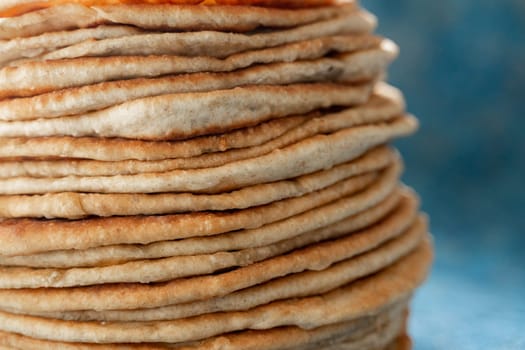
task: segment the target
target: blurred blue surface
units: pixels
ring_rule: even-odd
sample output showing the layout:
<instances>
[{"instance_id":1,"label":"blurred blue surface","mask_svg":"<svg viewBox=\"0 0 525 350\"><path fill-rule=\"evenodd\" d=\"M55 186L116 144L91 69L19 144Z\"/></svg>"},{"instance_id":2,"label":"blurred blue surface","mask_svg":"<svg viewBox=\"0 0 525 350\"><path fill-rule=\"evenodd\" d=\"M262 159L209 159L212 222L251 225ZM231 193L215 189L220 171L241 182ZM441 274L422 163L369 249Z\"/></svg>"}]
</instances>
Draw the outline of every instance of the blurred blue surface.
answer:
<instances>
[{"instance_id":1,"label":"blurred blue surface","mask_svg":"<svg viewBox=\"0 0 525 350\"><path fill-rule=\"evenodd\" d=\"M525 349L525 57L525 0L449 0L429 1L407 0L362 0L363 5L379 17L379 33L394 39L401 46L401 56L391 68L389 80L405 92L410 111L419 117L422 125L418 135L398 143L407 163L405 181L417 189L423 199L424 210L430 213L437 252L437 257L430 281L417 293L411 325L416 350L455 349Z\"/></svg>"}]
</instances>

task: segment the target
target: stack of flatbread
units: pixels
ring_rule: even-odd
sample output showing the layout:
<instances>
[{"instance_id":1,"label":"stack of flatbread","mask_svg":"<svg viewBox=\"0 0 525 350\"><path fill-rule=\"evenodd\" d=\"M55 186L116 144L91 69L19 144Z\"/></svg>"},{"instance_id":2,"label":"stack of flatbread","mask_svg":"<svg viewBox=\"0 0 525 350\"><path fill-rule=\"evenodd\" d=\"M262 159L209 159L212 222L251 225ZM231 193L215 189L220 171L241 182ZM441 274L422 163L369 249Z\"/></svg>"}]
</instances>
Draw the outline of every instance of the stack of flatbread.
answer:
<instances>
[{"instance_id":1,"label":"stack of flatbread","mask_svg":"<svg viewBox=\"0 0 525 350\"><path fill-rule=\"evenodd\" d=\"M401 349L410 347L406 332L407 305L415 288L425 279L432 255L427 223L414 193L399 183L403 162L388 142L416 131L417 121L406 113L401 93L380 81L397 52L394 43L373 34L375 19L352 1L318 7L296 8L154 4L117 5L41 1L11 0L0 3L0 11L17 14L0 20L0 349L179 349L263 350L298 349Z\"/></svg>"}]
</instances>

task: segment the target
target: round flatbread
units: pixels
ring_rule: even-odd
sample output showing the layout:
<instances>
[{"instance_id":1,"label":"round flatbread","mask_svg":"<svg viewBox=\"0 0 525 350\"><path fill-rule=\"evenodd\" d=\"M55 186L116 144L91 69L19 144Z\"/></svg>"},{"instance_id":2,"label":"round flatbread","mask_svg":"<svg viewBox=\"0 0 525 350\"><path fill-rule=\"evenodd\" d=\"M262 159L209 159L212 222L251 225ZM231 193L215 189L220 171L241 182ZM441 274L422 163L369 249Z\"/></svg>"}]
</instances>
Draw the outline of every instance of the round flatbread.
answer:
<instances>
[{"instance_id":1,"label":"round flatbread","mask_svg":"<svg viewBox=\"0 0 525 350\"><path fill-rule=\"evenodd\" d=\"M386 305L392 304L408 296L425 278L430 264L432 254L429 242L421 245L415 252L384 270L370 277L335 290L317 297L309 297L275 302L242 312L230 312L199 316L188 319L142 323L104 323L76 322L51 320L29 316L23 316L0 312L0 328L5 331L17 333L33 337L58 341L110 343L129 342L133 343L144 342L164 342L173 343L198 340L221 334L244 329L269 329L281 326L296 325L307 330L335 323L347 321L362 317Z\"/></svg>"}]
</instances>

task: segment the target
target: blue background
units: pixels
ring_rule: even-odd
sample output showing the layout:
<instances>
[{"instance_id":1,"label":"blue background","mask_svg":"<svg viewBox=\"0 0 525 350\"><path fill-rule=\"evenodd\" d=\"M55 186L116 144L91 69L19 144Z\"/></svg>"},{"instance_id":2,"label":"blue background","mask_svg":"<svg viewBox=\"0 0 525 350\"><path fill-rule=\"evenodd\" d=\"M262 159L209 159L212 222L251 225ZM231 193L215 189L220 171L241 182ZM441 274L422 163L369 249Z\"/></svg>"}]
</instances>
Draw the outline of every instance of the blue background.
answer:
<instances>
[{"instance_id":1,"label":"blue background","mask_svg":"<svg viewBox=\"0 0 525 350\"><path fill-rule=\"evenodd\" d=\"M525 74L525 0L440 0L432 1L410 0L362 0L363 5L379 17L379 33L394 39L401 47L400 59L390 68L390 81L405 92L410 112L416 114L421 122L421 129L416 136L398 143L405 158L407 166L405 181L417 189L423 199L424 210L430 213L437 252L437 259L430 279L418 293L414 304L411 325L416 350L453 349L525 349Z\"/></svg>"}]
</instances>

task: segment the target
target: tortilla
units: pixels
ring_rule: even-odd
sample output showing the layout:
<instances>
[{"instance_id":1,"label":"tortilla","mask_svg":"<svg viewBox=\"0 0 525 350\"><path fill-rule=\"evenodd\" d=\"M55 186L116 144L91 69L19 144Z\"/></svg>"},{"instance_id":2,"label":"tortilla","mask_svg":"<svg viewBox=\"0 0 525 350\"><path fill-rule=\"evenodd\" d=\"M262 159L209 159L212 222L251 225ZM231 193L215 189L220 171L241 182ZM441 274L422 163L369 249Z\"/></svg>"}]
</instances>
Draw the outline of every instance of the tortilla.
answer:
<instances>
[{"instance_id":1,"label":"tortilla","mask_svg":"<svg viewBox=\"0 0 525 350\"><path fill-rule=\"evenodd\" d=\"M347 109L337 113L323 114L314 114L304 117L305 122L277 137L265 143L256 146L219 152L207 153L196 157L150 161L144 161L130 160L114 162L90 160L29 160L5 161L0 164L0 178L33 177L64 177L73 175L79 177L125 175L131 175L147 173L161 173L176 170L199 169L206 169L225 165L233 162L262 156L300 141L321 134L330 134L348 128L370 125L392 121L400 116L395 109L389 107L376 109L374 105L365 105L357 108ZM243 137L248 138L249 134Z\"/></svg>"},{"instance_id":2,"label":"tortilla","mask_svg":"<svg viewBox=\"0 0 525 350\"><path fill-rule=\"evenodd\" d=\"M241 7L219 6L208 9L204 7L167 5L148 6L134 5L101 6L92 8L76 4L66 4L28 13L21 16L3 19L0 23L0 39L8 39L33 36L49 32L91 27L101 24L126 24L136 27L154 30L185 31L210 30L242 32L250 31L262 27L292 27L333 18L343 13L356 11L354 2L342 7L335 7L331 6L322 8L285 10L281 9L264 9L256 7ZM4 4L7 0L3 0L0 11L11 5Z\"/></svg>"},{"instance_id":3,"label":"tortilla","mask_svg":"<svg viewBox=\"0 0 525 350\"><path fill-rule=\"evenodd\" d=\"M380 148L371 151L354 161L337 166L332 169L302 176L298 178L271 183L251 186L233 192L211 195L197 195L186 193L174 194L170 193L160 194L111 194L63 193L27 196L0 196L0 216L6 218L26 218L30 217L61 218L76 219L88 216L116 216L169 214L196 211L220 211L246 208L263 205L276 201L288 198L301 196L311 192L316 191L349 177L357 176L356 180L361 182L365 187L376 178L375 171L386 167L395 157L393 153L385 148Z\"/></svg>"},{"instance_id":4,"label":"tortilla","mask_svg":"<svg viewBox=\"0 0 525 350\"><path fill-rule=\"evenodd\" d=\"M296 27L291 29L266 31L259 33L244 34L219 32L215 31L163 33L149 33L117 38L111 38L85 42L45 54L41 58L45 60L57 60L86 57L167 55L197 57L201 56L223 58L242 52L279 46L291 43L314 39L321 37L366 31L360 24L356 25L355 15L350 15Z\"/></svg>"},{"instance_id":5,"label":"tortilla","mask_svg":"<svg viewBox=\"0 0 525 350\"><path fill-rule=\"evenodd\" d=\"M128 26L110 26L102 25L94 28L78 29L79 30L57 32L45 33L35 37L25 38L20 38L4 41L0 41L0 67L5 65L14 60L33 58L59 49L90 40L98 40L136 35L144 31Z\"/></svg>"},{"instance_id":6,"label":"tortilla","mask_svg":"<svg viewBox=\"0 0 525 350\"><path fill-rule=\"evenodd\" d=\"M166 94L223 90L245 85L283 85L296 83L317 82L336 80L348 82L375 78L394 57L395 49L388 49L386 42L377 37L365 35L341 36L328 38L334 41L346 41L348 52L332 59L328 57L305 61L273 63L251 67L227 73L198 73L187 75L164 76L153 79L135 79L120 81L113 81L52 92L28 98L18 98L0 101L0 120L7 121L57 117L80 114L109 107L135 99Z\"/></svg>"},{"instance_id":7,"label":"tortilla","mask_svg":"<svg viewBox=\"0 0 525 350\"><path fill-rule=\"evenodd\" d=\"M115 137L149 140L172 140L222 132L253 125L272 119L297 114L304 114L317 109L335 106L350 106L362 104L368 100L371 87L368 85L356 86L328 83L298 84L286 86L263 85L200 93L171 94L134 100L105 110L76 116L26 121L0 122L0 137L84 136Z\"/></svg>"},{"instance_id":8,"label":"tortilla","mask_svg":"<svg viewBox=\"0 0 525 350\"><path fill-rule=\"evenodd\" d=\"M259 64L263 64L318 59L329 53L353 51L355 44L343 37L327 37L318 39L236 54L224 59L208 57L158 56L149 56L93 57L43 62L31 62L15 67L6 67L0 70L0 98L32 96L57 90L94 84L108 81L141 78L150 78L173 74L212 72L229 72Z\"/></svg>"},{"instance_id":9,"label":"tortilla","mask_svg":"<svg viewBox=\"0 0 525 350\"><path fill-rule=\"evenodd\" d=\"M306 115L286 117L272 120L253 127L240 129L224 134L204 136L188 140L156 142L118 139L63 137L33 138L14 138L0 139L0 157L7 158L4 163L10 164L8 158L17 158L15 164L27 158L55 159L59 157L89 159L113 162L127 160L137 160L148 161L196 157L207 153L224 152L228 150L258 146L277 138L294 129L304 130L303 124L315 117L321 116L321 112L314 112ZM401 115L404 111L405 105L403 98L399 91L385 84L380 84L374 88L374 95L363 105L355 107L349 114L348 119L353 123L344 125L355 125L372 121L387 120L391 116ZM313 131L318 130L322 132L318 125ZM322 120L310 124L322 123ZM6 170L5 175L11 170Z\"/></svg>"},{"instance_id":10,"label":"tortilla","mask_svg":"<svg viewBox=\"0 0 525 350\"><path fill-rule=\"evenodd\" d=\"M78 220L79 221L11 219L0 223L0 253L4 255L26 255L53 250L84 249L119 244L144 244L161 241L200 237L207 237L232 231L236 237L242 237L241 229L256 229L264 225L282 220L329 203L360 190L360 185L350 179L301 197L276 202L266 205L228 213L214 212L201 212L177 215L116 217ZM342 207L335 208L340 216L339 220L375 205L392 193L396 187L401 169L399 165L387 170L381 178L371 187L355 196ZM267 239L275 241L275 236L284 239L285 232L296 235L300 225L292 230L283 231L287 223L277 229L255 235L245 232L244 236L252 236L251 241L262 243ZM240 242L248 243L245 237Z\"/></svg>"},{"instance_id":11,"label":"tortilla","mask_svg":"<svg viewBox=\"0 0 525 350\"><path fill-rule=\"evenodd\" d=\"M0 274L2 278L1 287L14 289L25 288L49 288L91 285L107 283L147 283L156 282L179 278L208 274L231 267L246 266L282 254L311 242L312 237L298 237L292 240L284 241L278 244L231 253L225 252L208 255L177 257L154 260L142 260L116 265L101 267L62 269L41 269L37 270L24 268L0 268ZM341 258L337 255L325 256L323 261L310 262L308 269L317 269L317 266L325 266ZM330 249L330 245L322 242L319 246L313 245L305 250L315 250L315 254L323 256L325 251ZM347 247L350 239L345 246L345 239L341 238L331 242ZM291 259L297 260L298 251L289 254ZM398 228L392 227L392 234L399 234ZM305 254L307 259L315 257L311 254ZM281 259L283 264L286 264L286 259ZM346 254L352 254L350 249Z\"/></svg>"},{"instance_id":12,"label":"tortilla","mask_svg":"<svg viewBox=\"0 0 525 350\"><path fill-rule=\"evenodd\" d=\"M319 171L357 158L369 150L392 139L410 134L417 128L417 122L414 118L407 116L388 123L344 129L330 135L319 135L312 137L262 156L239 161L208 169L177 170L160 173L154 173L100 177L84 177L70 176L62 178L18 178L0 179L0 193L6 195L69 192L118 193L150 193L173 192L210 193L225 192L257 184L277 181Z\"/></svg>"},{"instance_id":13,"label":"tortilla","mask_svg":"<svg viewBox=\"0 0 525 350\"><path fill-rule=\"evenodd\" d=\"M264 231L256 230L244 235L240 232L215 236L207 239L201 238L188 239L176 241L165 241L144 245L118 245L93 248L82 250L60 250L37 254L22 256L0 256L0 264L4 266L49 267L63 268L68 267L102 266L129 261L144 259L153 259L174 256L183 256L201 254L210 254L215 252L248 249L254 246L275 243L303 233L305 228L293 234L281 234L273 239L263 239L261 243L253 238L257 233L262 235ZM326 227L305 233L314 240L321 240L362 229L377 222L395 209L403 197L411 203L413 196L402 191L396 191L378 204L349 216L336 223L325 222Z\"/></svg>"},{"instance_id":14,"label":"tortilla","mask_svg":"<svg viewBox=\"0 0 525 350\"><path fill-rule=\"evenodd\" d=\"M198 340L221 334L244 329L269 329L280 326L295 325L305 329L311 329L327 325L351 320L362 317L383 306L392 304L406 297L425 279L432 255L429 242L423 244L413 253L393 265L373 276L316 297L309 297L275 302L240 312L230 312L199 316L188 319L142 323L98 323L51 320L29 316L23 316L0 312L0 329L33 337L59 341L80 342L115 343L166 342L172 343Z\"/></svg>"},{"instance_id":15,"label":"tortilla","mask_svg":"<svg viewBox=\"0 0 525 350\"><path fill-rule=\"evenodd\" d=\"M11 333L0 332L0 343L15 346L19 349L64 350L159 350L168 348L182 350L204 350L218 348L225 350L280 350L284 348L294 350L318 349L340 340L349 342L354 338L356 349L362 350L373 344L375 350L375 346L381 344L389 342L390 336L384 336L385 330L390 328L387 324L393 321L394 329L393 334L398 334L402 325L402 318L403 312L398 311L407 302L406 301L380 311L376 314L368 316L351 321L322 327L312 330L304 330L297 327L281 327L268 330L252 330L225 334L189 344L176 346L165 344L113 344L61 343L35 339Z\"/></svg>"},{"instance_id":16,"label":"tortilla","mask_svg":"<svg viewBox=\"0 0 525 350\"><path fill-rule=\"evenodd\" d=\"M64 312L48 313L29 313L33 315L48 318L78 321L124 322L170 320L218 312L245 310L275 301L315 295L335 289L358 279L372 274L390 265L415 249L424 238L426 234L426 225L420 220L417 224L398 237L367 253L334 264L322 271L308 271L297 273L283 277L230 294L220 298L214 298L206 300L151 309L95 311Z\"/></svg>"}]
</instances>

